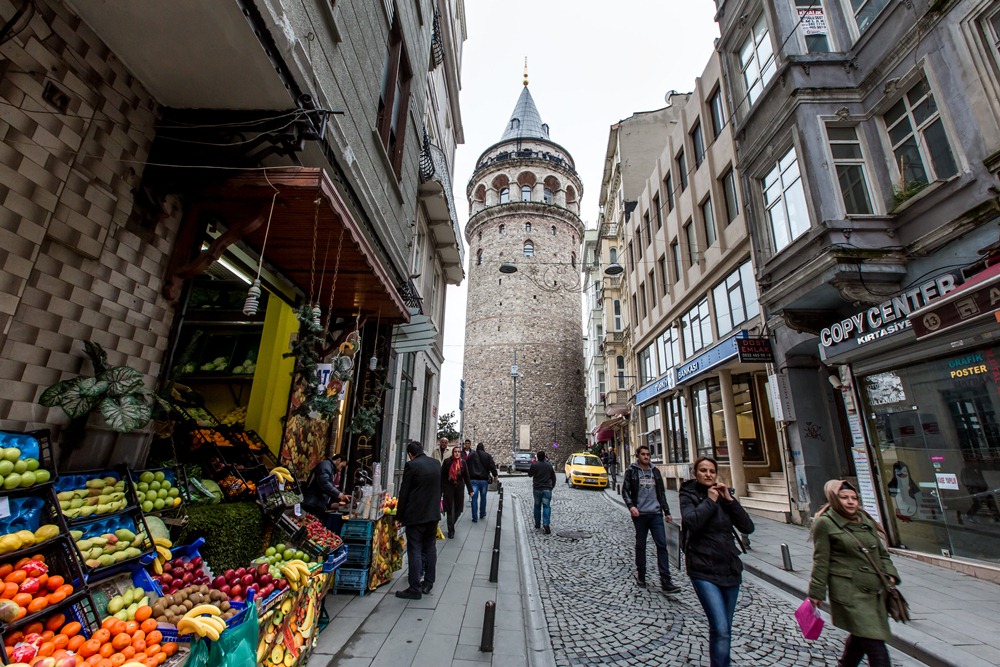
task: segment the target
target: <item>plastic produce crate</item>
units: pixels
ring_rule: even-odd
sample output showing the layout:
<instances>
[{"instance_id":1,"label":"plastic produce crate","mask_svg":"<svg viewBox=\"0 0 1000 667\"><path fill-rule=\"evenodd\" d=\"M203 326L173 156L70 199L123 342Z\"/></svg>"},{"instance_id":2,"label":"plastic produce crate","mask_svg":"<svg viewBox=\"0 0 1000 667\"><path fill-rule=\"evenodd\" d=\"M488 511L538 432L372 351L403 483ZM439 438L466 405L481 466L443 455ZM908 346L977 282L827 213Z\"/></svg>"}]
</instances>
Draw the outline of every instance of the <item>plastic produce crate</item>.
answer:
<instances>
[{"instance_id":1,"label":"plastic produce crate","mask_svg":"<svg viewBox=\"0 0 1000 667\"><path fill-rule=\"evenodd\" d=\"M101 615L97 611L97 607L88 591L80 591L58 605L53 606L37 614L26 617L0 628L4 641L9 634L17 631L36 621L40 621L44 624L53 614L60 613L65 615L67 623L74 621L78 622L82 625L81 634L89 638L100 626ZM10 664L5 641L0 643L0 656L4 664Z\"/></svg>"},{"instance_id":2,"label":"plastic produce crate","mask_svg":"<svg viewBox=\"0 0 1000 667\"><path fill-rule=\"evenodd\" d=\"M343 541L363 541L370 540L373 534L375 524L373 521L352 519L350 520L344 520L340 535Z\"/></svg>"},{"instance_id":3,"label":"plastic produce crate","mask_svg":"<svg viewBox=\"0 0 1000 667\"><path fill-rule=\"evenodd\" d=\"M258 501L266 511L292 508L296 504L301 503L303 499L298 486L295 482L285 483L279 482L277 476L272 473L257 481L257 491Z\"/></svg>"},{"instance_id":4,"label":"plastic produce crate","mask_svg":"<svg viewBox=\"0 0 1000 667\"><path fill-rule=\"evenodd\" d=\"M285 589L275 591L266 599L261 602L258 612L259 616L262 616L267 613L276 606L280 604L283 600L287 598L291 591L287 586Z\"/></svg>"},{"instance_id":5,"label":"plastic produce crate","mask_svg":"<svg viewBox=\"0 0 1000 667\"><path fill-rule=\"evenodd\" d=\"M343 564L350 567L367 567L370 563L372 552L372 546L370 542L362 544L358 543L349 543L347 553Z\"/></svg>"},{"instance_id":6,"label":"plastic produce crate","mask_svg":"<svg viewBox=\"0 0 1000 667\"><path fill-rule=\"evenodd\" d=\"M90 592L100 617L107 616L107 604L113 597L123 594L125 590L137 587L141 588L151 597L160 595L159 587L142 567L137 564L133 563L124 571L101 580L89 582Z\"/></svg>"},{"instance_id":7,"label":"plastic produce crate","mask_svg":"<svg viewBox=\"0 0 1000 667\"><path fill-rule=\"evenodd\" d=\"M157 629L162 633L162 640L161 644L169 642L190 643L196 636L192 634L178 635L176 627L168 624L158 623ZM228 629L242 623L247 614L247 610L253 603L253 593L247 596L246 602L240 602L230 601L230 606L240 611L225 622Z\"/></svg>"},{"instance_id":8,"label":"plastic produce crate","mask_svg":"<svg viewBox=\"0 0 1000 667\"><path fill-rule=\"evenodd\" d=\"M338 568L345 564L350 554L350 550L353 545L344 544L341 548L332 553L323 564L323 572L327 574L331 573Z\"/></svg>"},{"instance_id":9,"label":"plastic produce crate","mask_svg":"<svg viewBox=\"0 0 1000 667\"><path fill-rule=\"evenodd\" d=\"M27 530L33 533L42 525L53 525L58 526L60 534L66 533L66 525L58 505L52 485L47 485L43 488L33 487L21 488L7 493L5 500L8 515L0 518L0 536L17 532L23 530Z\"/></svg>"},{"instance_id":10,"label":"plastic produce crate","mask_svg":"<svg viewBox=\"0 0 1000 667\"><path fill-rule=\"evenodd\" d=\"M328 557L328 550L308 540L305 528L297 525L286 515L281 515L274 523L269 547L279 543L283 543L307 554L313 562L323 562Z\"/></svg>"},{"instance_id":11,"label":"plastic produce crate","mask_svg":"<svg viewBox=\"0 0 1000 667\"><path fill-rule=\"evenodd\" d=\"M47 428L25 432L0 431L0 447L4 448L17 447L21 452L21 458L33 458L39 460L39 469L46 469L50 474L50 478L47 482L35 484L25 488L36 490L45 485L51 485L58 479L57 466L54 458L50 432ZM0 486L0 493L9 491Z\"/></svg>"},{"instance_id":12,"label":"plastic produce crate","mask_svg":"<svg viewBox=\"0 0 1000 667\"><path fill-rule=\"evenodd\" d=\"M148 513L154 514L171 510L187 505L190 501L187 488L188 482L183 466L178 466L177 468L165 467L131 471L131 480L136 489L137 499L139 494L138 487L142 473L149 472L153 473L162 472L166 481L169 481L173 488L177 488L179 492L179 496L182 500L181 505L171 505L160 510L154 510ZM140 505L143 500L139 499Z\"/></svg>"},{"instance_id":13,"label":"plastic produce crate","mask_svg":"<svg viewBox=\"0 0 1000 667\"><path fill-rule=\"evenodd\" d=\"M126 508L108 513L98 515L94 514L83 516L71 517L64 515L68 524L73 528L77 524L86 523L128 512L139 507L135 489L131 482L128 468L124 465L105 470L84 471L61 476L55 483L55 489L57 493L70 491L85 488L87 481L109 477L118 480L125 480L123 492L127 503Z\"/></svg>"},{"instance_id":14,"label":"plastic produce crate","mask_svg":"<svg viewBox=\"0 0 1000 667\"><path fill-rule=\"evenodd\" d=\"M141 510L134 508L126 512L94 519L87 523L75 524L72 528L83 532L83 539L95 537L121 529L130 530L138 536L143 534L144 538L138 547L140 554L135 557L122 560L106 566L92 567L86 564L83 554L80 554L80 560L88 581L102 579L119 572L128 569L131 564L141 561L142 557L154 551L154 546L147 527Z\"/></svg>"},{"instance_id":15,"label":"plastic produce crate","mask_svg":"<svg viewBox=\"0 0 1000 667\"><path fill-rule=\"evenodd\" d=\"M345 568L341 567L335 571L335 578L334 587L338 593L342 591L348 591L357 592L359 596L363 596L367 591L368 569L359 569Z\"/></svg>"}]
</instances>

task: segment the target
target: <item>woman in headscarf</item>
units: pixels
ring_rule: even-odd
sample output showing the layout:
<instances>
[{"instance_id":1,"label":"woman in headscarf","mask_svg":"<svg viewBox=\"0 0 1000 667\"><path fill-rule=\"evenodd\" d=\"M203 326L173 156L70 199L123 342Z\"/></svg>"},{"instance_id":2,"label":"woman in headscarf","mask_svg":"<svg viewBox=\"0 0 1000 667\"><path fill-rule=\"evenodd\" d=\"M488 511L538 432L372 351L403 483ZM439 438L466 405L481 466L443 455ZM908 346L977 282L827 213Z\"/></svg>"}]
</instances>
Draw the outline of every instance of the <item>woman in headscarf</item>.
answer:
<instances>
[{"instance_id":1,"label":"woman in headscarf","mask_svg":"<svg viewBox=\"0 0 1000 667\"><path fill-rule=\"evenodd\" d=\"M838 667L857 667L867 654L869 667L889 667L891 663L885 643L890 637L885 587L862 550L866 549L892 583L898 584L899 576L884 545L885 535L881 526L860 507L857 491L849 482L832 480L823 485L827 502L814 517L812 536L815 545L809 597L813 605L819 608L829 592L831 613L833 624L849 633Z\"/></svg>"},{"instance_id":2,"label":"woman in headscarf","mask_svg":"<svg viewBox=\"0 0 1000 667\"><path fill-rule=\"evenodd\" d=\"M455 524L464 507L463 484L471 499L473 491L467 466L463 460L461 447L455 446L452 450L452 456L443 461L441 471L441 483L443 502L443 506L447 516L448 538L454 538Z\"/></svg>"}]
</instances>

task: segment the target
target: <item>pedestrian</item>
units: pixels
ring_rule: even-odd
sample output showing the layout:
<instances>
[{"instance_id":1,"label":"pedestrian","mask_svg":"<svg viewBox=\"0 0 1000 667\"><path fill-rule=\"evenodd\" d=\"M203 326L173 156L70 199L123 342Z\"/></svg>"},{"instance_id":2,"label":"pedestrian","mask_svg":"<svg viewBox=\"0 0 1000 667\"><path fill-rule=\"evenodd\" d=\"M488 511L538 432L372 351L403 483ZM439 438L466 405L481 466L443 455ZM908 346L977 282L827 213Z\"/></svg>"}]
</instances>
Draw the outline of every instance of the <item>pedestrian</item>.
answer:
<instances>
[{"instance_id":1,"label":"pedestrian","mask_svg":"<svg viewBox=\"0 0 1000 667\"><path fill-rule=\"evenodd\" d=\"M754 531L754 524L745 510L735 498L733 490L718 482L716 460L701 456L694 464L695 478L683 483L679 494L682 519L682 539L688 575L707 617L709 625L709 650L711 667L729 667L733 618L738 598L743 567L735 541L738 537L734 531L749 534Z\"/></svg>"},{"instance_id":2,"label":"pedestrian","mask_svg":"<svg viewBox=\"0 0 1000 667\"><path fill-rule=\"evenodd\" d=\"M472 509L472 522L476 523L478 519L485 519L487 501L486 497L489 483L494 477L498 476L498 471L491 455L485 451L484 443L479 443L475 451L470 453L466 459L473 488L473 494L471 503ZM471 441L467 440L467 442L471 448Z\"/></svg>"},{"instance_id":3,"label":"pedestrian","mask_svg":"<svg viewBox=\"0 0 1000 667\"><path fill-rule=\"evenodd\" d=\"M663 520L672 521L672 517L668 506L662 477L658 469L650 464L650 448L642 444L636 451L637 461L627 469L623 480L622 495L631 515L635 530L635 558L638 586L646 587L646 553L647 535L651 534L656 548L657 564L661 587L664 592L670 594L681 590L671 582L666 539L666 532Z\"/></svg>"},{"instance_id":4,"label":"pedestrian","mask_svg":"<svg viewBox=\"0 0 1000 667\"><path fill-rule=\"evenodd\" d=\"M463 460L467 460L470 454L473 452L471 439L464 439L462 453Z\"/></svg>"},{"instance_id":5,"label":"pedestrian","mask_svg":"<svg viewBox=\"0 0 1000 667\"><path fill-rule=\"evenodd\" d=\"M448 538L454 538L456 522L464 507L463 485L471 498L473 494L473 488L471 484L467 465L462 459L460 447L456 446L452 450L452 456L444 461L441 467L441 484L443 499L443 505L447 518Z\"/></svg>"},{"instance_id":6,"label":"pedestrian","mask_svg":"<svg viewBox=\"0 0 1000 667\"><path fill-rule=\"evenodd\" d=\"M342 473L347 464L342 454L337 454L331 457L322 459L313 469L307 479L303 493L302 508L319 519L322 524L331 531L339 534L342 523L341 509L340 505L350 500L349 496L340 489Z\"/></svg>"},{"instance_id":7,"label":"pedestrian","mask_svg":"<svg viewBox=\"0 0 1000 667\"><path fill-rule=\"evenodd\" d=\"M551 496L556 484L556 474L552 464L548 462L544 451L538 451L536 455L536 461L531 464L528 474L533 480L534 512L534 525L536 530L541 528L545 534L550 534Z\"/></svg>"},{"instance_id":8,"label":"pedestrian","mask_svg":"<svg viewBox=\"0 0 1000 667\"><path fill-rule=\"evenodd\" d=\"M436 538L440 514L441 492L441 476L440 469L436 462L425 454L421 443L410 440L406 447L408 461L404 466L397 508L397 521L406 527L406 545L408 561L408 589L394 593L399 598L419 600L423 594L430 594L436 577Z\"/></svg>"},{"instance_id":9,"label":"pedestrian","mask_svg":"<svg viewBox=\"0 0 1000 667\"><path fill-rule=\"evenodd\" d=\"M449 439L446 437L441 437L438 442L438 448L433 453L433 458L440 463L444 463L449 457Z\"/></svg>"},{"instance_id":10,"label":"pedestrian","mask_svg":"<svg viewBox=\"0 0 1000 667\"><path fill-rule=\"evenodd\" d=\"M823 485L827 503L815 515L812 530L814 545L813 566L808 594L813 606L820 608L829 591L831 613L833 624L849 633L837 667L857 667L866 654L869 667L889 667L891 663L885 642L891 637L885 592L880 575L875 573L864 549L894 586L901 580L884 545L885 534L881 526L859 506L857 491L849 482L832 480Z\"/></svg>"}]
</instances>

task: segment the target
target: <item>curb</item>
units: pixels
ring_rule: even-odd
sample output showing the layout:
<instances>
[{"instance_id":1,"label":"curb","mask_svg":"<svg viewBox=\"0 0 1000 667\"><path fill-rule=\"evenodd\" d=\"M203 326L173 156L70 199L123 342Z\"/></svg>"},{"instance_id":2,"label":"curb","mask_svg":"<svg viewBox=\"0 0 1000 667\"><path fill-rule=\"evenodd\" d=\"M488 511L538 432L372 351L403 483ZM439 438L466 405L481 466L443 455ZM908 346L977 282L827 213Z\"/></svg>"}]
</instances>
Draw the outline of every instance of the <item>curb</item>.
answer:
<instances>
[{"instance_id":1,"label":"curb","mask_svg":"<svg viewBox=\"0 0 1000 667\"><path fill-rule=\"evenodd\" d=\"M522 576L521 581L524 588L522 598L522 607L526 622L526 641L528 652L528 662L531 667L550 667L556 664L539 590L538 583L526 538L527 530L520 505L516 500L516 494L510 493L514 511L515 535L518 551L518 559Z\"/></svg>"}]
</instances>

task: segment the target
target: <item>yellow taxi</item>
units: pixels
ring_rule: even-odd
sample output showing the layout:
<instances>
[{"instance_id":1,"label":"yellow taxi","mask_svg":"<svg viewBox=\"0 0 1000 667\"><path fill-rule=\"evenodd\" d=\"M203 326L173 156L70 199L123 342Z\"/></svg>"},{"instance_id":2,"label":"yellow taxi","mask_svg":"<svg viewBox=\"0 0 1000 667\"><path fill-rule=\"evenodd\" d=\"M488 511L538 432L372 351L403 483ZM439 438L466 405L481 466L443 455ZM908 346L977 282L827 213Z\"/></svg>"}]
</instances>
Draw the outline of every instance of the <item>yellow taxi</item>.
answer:
<instances>
[{"instance_id":1,"label":"yellow taxi","mask_svg":"<svg viewBox=\"0 0 1000 667\"><path fill-rule=\"evenodd\" d=\"M605 488L608 484L608 474L600 459L595 455L585 452L571 454L565 463L564 470L567 484L571 487L579 486L584 487Z\"/></svg>"}]
</instances>

